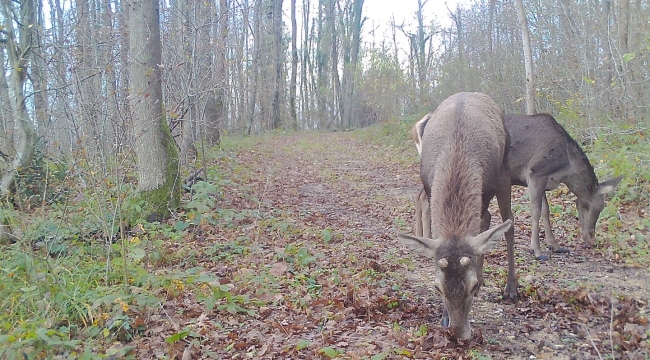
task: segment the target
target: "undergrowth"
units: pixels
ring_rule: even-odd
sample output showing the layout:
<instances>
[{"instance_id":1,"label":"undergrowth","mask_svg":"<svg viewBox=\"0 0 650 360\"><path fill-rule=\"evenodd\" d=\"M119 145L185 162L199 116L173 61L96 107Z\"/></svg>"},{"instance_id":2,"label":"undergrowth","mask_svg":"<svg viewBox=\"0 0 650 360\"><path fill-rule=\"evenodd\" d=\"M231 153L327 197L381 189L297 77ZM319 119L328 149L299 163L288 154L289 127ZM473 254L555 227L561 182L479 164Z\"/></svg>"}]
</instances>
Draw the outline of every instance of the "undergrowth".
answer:
<instances>
[{"instance_id":1,"label":"undergrowth","mask_svg":"<svg viewBox=\"0 0 650 360\"><path fill-rule=\"evenodd\" d=\"M145 204L137 193L132 172L110 176L95 170L86 162L78 162L77 175L62 176L57 173L48 186L67 190L55 192L69 196L47 197L49 202L26 214L6 205L0 214L13 229L14 241L0 243L0 309L0 359L76 358L80 359L117 358L133 358L128 342L145 330L143 319L149 310L158 308L167 297L179 296L186 292L195 292L197 300L205 303L207 309L250 312L245 298L231 294L229 288L220 284L217 278L201 269L191 267L192 251L175 249L197 225L229 222L232 218L253 216L250 212L239 213L228 209L215 209L215 202L222 187L230 183L210 171L212 182L200 181L193 186L175 220L163 223L150 223L142 219ZM214 159L227 158L236 144L227 144L209 154ZM71 176L82 181L70 181ZM37 192L47 193L42 187ZM227 251L219 251L220 257Z\"/></svg>"},{"instance_id":2,"label":"undergrowth","mask_svg":"<svg viewBox=\"0 0 650 360\"><path fill-rule=\"evenodd\" d=\"M235 322L259 314L266 317L270 304L283 304L309 313L314 299L352 296L340 289L351 289L366 296L367 302L353 303L359 313L389 314L401 301L400 280L382 264L358 256L360 244L352 234L344 235L329 227L297 225L296 218L323 216L307 211L298 215L264 206L250 187L266 183L234 153L242 151L253 157L257 156L255 144L274 134L251 138L224 137L221 147L210 149L204 156L208 165L205 178L194 184L184 196L181 208L172 219L163 223L149 223L141 218L144 202L137 194L132 172L107 177L88 169L82 171L84 183L68 189L74 182L58 173L49 185L67 189L27 214L7 208L0 213L14 228L17 237L14 243L0 245L0 271L4 281L0 282L0 358L15 359L66 358L97 359L109 356L116 358L134 358L129 342L145 334L148 316L171 301L199 303L202 312L239 316ZM647 132L613 131L597 137L585 149L600 179L623 174L624 178L614 194L609 197L598 228L626 261L647 266L649 220L646 213L630 216L630 212L646 210L650 197L650 158L646 148ZM408 132L418 117L399 122L379 124L354 132L355 137L377 148L377 156L388 156L396 162L416 163L418 158ZM210 341L208 337L182 326L164 339L171 347L195 339ZM328 357L336 357L339 351L331 346L311 350ZM314 346L305 341L292 346L293 352L304 352ZM303 151L315 151L310 143L304 140L296 145ZM331 249L338 249L337 262L328 261ZM399 263L398 259L389 259L388 265ZM177 312L194 311L178 308ZM321 176L329 176L324 169Z\"/></svg>"},{"instance_id":3,"label":"undergrowth","mask_svg":"<svg viewBox=\"0 0 650 360\"><path fill-rule=\"evenodd\" d=\"M609 244L613 245L615 252L615 258L634 266L650 266L650 203L650 155L648 144L650 140L650 135L646 129L623 127L612 130L599 132L592 143L585 146L585 150L596 170L597 174L600 180L619 175L624 176L616 191L608 197L605 209L601 213L599 225L600 229L607 232L609 239Z\"/></svg>"}]
</instances>

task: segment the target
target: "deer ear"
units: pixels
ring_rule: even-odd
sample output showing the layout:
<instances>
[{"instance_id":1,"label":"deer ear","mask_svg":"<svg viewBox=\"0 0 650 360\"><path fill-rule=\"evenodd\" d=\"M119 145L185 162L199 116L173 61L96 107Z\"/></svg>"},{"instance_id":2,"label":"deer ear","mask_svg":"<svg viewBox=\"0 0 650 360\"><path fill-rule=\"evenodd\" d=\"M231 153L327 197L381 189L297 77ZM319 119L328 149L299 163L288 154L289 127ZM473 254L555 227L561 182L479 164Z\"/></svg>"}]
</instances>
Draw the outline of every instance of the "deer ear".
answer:
<instances>
[{"instance_id":1,"label":"deer ear","mask_svg":"<svg viewBox=\"0 0 650 360\"><path fill-rule=\"evenodd\" d=\"M597 193L602 195L603 194L613 191L623 178L623 175L604 181L598 185L597 192Z\"/></svg>"},{"instance_id":2,"label":"deer ear","mask_svg":"<svg viewBox=\"0 0 650 360\"><path fill-rule=\"evenodd\" d=\"M406 234L402 233L398 233L398 239L403 243L410 249L417 253L417 254L431 258L434 258L435 252L437 248L441 245L441 239L431 239L423 237L419 237Z\"/></svg>"},{"instance_id":3,"label":"deer ear","mask_svg":"<svg viewBox=\"0 0 650 360\"><path fill-rule=\"evenodd\" d=\"M509 219L503 223L491 229L489 229L478 235L470 239L469 242L476 254L481 255L487 253L504 235L512 226L512 221Z\"/></svg>"}]
</instances>

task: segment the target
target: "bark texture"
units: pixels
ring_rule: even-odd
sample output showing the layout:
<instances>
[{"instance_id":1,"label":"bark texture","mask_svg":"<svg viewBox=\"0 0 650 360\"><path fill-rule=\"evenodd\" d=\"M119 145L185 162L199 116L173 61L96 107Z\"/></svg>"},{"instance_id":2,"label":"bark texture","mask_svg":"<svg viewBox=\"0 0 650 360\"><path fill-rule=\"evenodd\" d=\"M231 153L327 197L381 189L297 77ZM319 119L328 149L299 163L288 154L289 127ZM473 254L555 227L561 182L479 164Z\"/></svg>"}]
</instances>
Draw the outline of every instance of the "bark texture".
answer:
<instances>
[{"instance_id":1,"label":"bark texture","mask_svg":"<svg viewBox=\"0 0 650 360\"><path fill-rule=\"evenodd\" d=\"M161 70L161 49L158 1L132 0L128 2L130 14L130 47L131 51L130 78L130 93L133 116L135 143L139 177L139 189L151 207L152 214L166 216L170 210L177 207L180 200L180 188L178 180L178 152L163 114Z\"/></svg>"}]
</instances>

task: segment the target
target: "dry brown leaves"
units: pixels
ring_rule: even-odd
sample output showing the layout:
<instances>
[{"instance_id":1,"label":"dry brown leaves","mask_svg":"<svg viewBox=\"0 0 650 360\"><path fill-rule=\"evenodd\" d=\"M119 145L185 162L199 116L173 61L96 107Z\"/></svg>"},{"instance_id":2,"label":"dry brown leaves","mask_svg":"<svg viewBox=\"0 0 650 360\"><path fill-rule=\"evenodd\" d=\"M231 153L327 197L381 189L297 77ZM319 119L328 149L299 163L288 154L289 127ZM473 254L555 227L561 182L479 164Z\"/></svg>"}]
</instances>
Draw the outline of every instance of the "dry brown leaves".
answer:
<instances>
[{"instance_id":1,"label":"dry brown leaves","mask_svg":"<svg viewBox=\"0 0 650 360\"><path fill-rule=\"evenodd\" d=\"M171 297L158 308L149 310L143 334L132 342L138 358L201 359L205 358L302 359L332 358L361 359L441 358L468 359L481 354L497 359L560 358L636 358L648 355L648 324L646 303L648 292L640 287L636 297L626 294L627 278L643 279L647 274L645 269L617 276L621 270L605 258L605 251L582 249L573 233L577 222L564 222L558 226L557 238L580 254L554 258L546 264L538 264L527 251L530 221L525 210L518 216L517 247L521 299L504 302L500 297L505 266L505 244L487 257L485 288L473 306L473 339L464 343L439 324L441 306L424 277L413 276L433 268L426 259L412 257L396 240L396 231L410 231L414 212L412 200L418 185L416 161L404 165L405 150L366 145L346 132L331 134L304 134L264 138L252 149L240 150L235 156L220 158L215 164L221 177L233 181L222 186L223 196L216 208L250 211L253 215L195 228L184 243L169 246L195 249L202 255L206 248L240 239L245 250L231 254L224 244L222 256L199 256L197 265L218 278L221 285L227 284L233 296L246 295L249 299L241 306L254 310L254 315L215 310L208 312L191 289ZM172 344L165 342L166 337L188 329L189 335ZM521 188L513 198L526 208ZM593 274L606 274L610 279L596 278ZM620 282L613 288L610 281Z\"/></svg>"}]
</instances>

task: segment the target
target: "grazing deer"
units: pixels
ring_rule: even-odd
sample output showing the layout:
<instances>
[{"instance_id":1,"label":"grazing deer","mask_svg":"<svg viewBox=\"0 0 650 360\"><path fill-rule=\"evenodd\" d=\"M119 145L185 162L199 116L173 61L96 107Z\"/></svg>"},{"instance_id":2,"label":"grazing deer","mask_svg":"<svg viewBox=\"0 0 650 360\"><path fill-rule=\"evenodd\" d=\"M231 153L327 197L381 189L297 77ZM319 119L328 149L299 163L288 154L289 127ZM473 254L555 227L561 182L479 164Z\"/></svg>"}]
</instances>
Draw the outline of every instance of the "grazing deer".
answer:
<instances>
[{"instance_id":1,"label":"grazing deer","mask_svg":"<svg viewBox=\"0 0 650 360\"><path fill-rule=\"evenodd\" d=\"M563 182L576 195L578 212L581 225L581 236L587 245L592 245L595 241L595 226L600 213L604 207L604 194L612 191L621 180L622 176L598 183L593 168L581 148L552 116L547 114L535 115L506 115L503 120L510 137L510 147L508 158L512 185L527 186L531 203L532 231L530 248L538 260L547 260L549 256L543 255L539 243L539 220L541 215L549 247L556 253L569 252L556 242L550 222L548 202L545 192L556 188ZM427 222L426 210L429 206L426 194L422 188L416 198L416 236L427 236L430 232ZM419 153L422 148L421 139L427 120L426 116L413 127L412 134Z\"/></svg>"},{"instance_id":2,"label":"grazing deer","mask_svg":"<svg viewBox=\"0 0 650 360\"><path fill-rule=\"evenodd\" d=\"M622 176L605 181L599 184L593 168L585 154L578 144L552 116L547 114L535 115L506 115L504 121L511 138L509 157L509 163L512 185L527 186L531 203L532 231L530 247L536 257L542 261L549 258L541 252L539 241L539 222L541 214L546 234L546 239L553 252L568 252L556 242L550 225L548 201L545 192L557 188L562 182L576 195L579 219L581 224L581 237L588 246L595 244L595 227L600 213L604 207L604 194L613 191L621 180Z\"/></svg>"},{"instance_id":3,"label":"grazing deer","mask_svg":"<svg viewBox=\"0 0 650 360\"><path fill-rule=\"evenodd\" d=\"M398 233L398 238L411 249L420 254L434 259L436 266L435 287L442 297L445 309L443 313L443 324L452 326L459 338L466 339L471 337L469 314L474 297L483 283L482 267L484 255L505 233L508 247L508 271L506 294L516 297L517 280L514 269L514 234L510 204L510 178L506 159L509 143L508 136L503 123L503 111L489 96L479 93L460 93L447 98L430 116L422 135L421 178L426 195L430 202L430 221L431 236L425 238ZM485 218L490 201L496 194L504 223L490 230Z\"/></svg>"}]
</instances>

